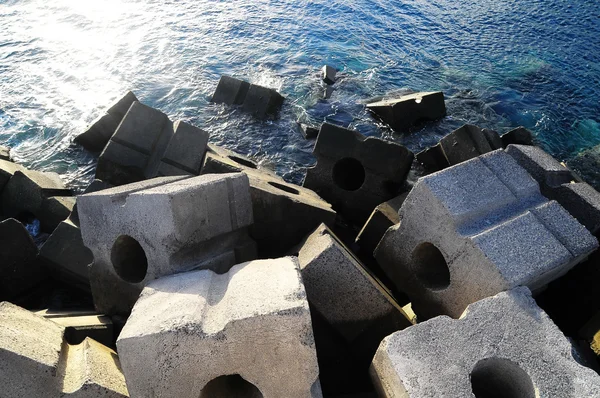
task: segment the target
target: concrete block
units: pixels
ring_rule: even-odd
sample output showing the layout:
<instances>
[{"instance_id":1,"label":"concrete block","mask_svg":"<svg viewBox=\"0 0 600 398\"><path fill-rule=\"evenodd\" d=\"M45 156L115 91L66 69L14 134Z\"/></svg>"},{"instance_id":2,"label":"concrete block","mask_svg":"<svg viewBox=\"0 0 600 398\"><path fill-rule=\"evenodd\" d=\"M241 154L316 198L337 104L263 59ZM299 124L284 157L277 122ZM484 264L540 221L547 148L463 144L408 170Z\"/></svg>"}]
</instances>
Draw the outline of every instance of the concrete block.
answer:
<instances>
[{"instance_id":1,"label":"concrete block","mask_svg":"<svg viewBox=\"0 0 600 398\"><path fill-rule=\"evenodd\" d=\"M568 167L576 171L583 179L586 182L597 190L600 190L600 145L588 149L581 152L567 162Z\"/></svg>"},{"instance_id":2,"label":"concrete block","mask_svg":"<svg viewBox=\"0 0 600 398\"><path fill-rule=\"evenodd\" d=\"M2 386L2 396L18 398L39 397L108 397L112 398L129 397L120 367L119 360L115 352L91 339L87 339L78 345L69 345L64 340L65 327L6 302L0 305L0 382Z\"/></svg>"},{"instance_id":3,"label":"concrete block","mask_svg":"<svg viewBox=\"0 0 600 398\"><path fill-rule=\"evenodd\" d=\"M458 321L442 316L393 334L384 339L373 360L371 372L374 383L383 397L408 397L412 398L439 397L517 397L524 398L547 397L591 397L600 396L600 376L590 369L579 364L573 357L571 344L551 320L537 305L526 288L518 288L483 300L469 306Z\"/></svg>"},{"instance_id":4,"label":"concrete block","mask_svg":"<svg viewBox=\"0 0 600 398\"><path fill-rule=\"evenodd\" d=\"M509 131L501 136L502 143L505 148L509 145L514 144L523 145L527 145L531 146L534 145L533 140L533 134L528 130L521 126L516 128Z\"/></svg>"},{"instance_id":5,"label":"concrete block","mask_svg":"<svg viewBox=\"0 0 600 398\"><path fill-rule=\"evenodd\" d=\"M64 333L64 338L69 345L76 345L81 344L86 338L90 338L103 345L108 347L114 345L114 331L113 324L110 318L104 315L72 311L54 311L45 310L34 313L43 317L65 328Z\"/></svg>"},{"instance_id":6,"label":"concrete block","mask_svg":"<svg viewBox=\"0 0 600 398\"><path fill-rule=\"evenodd\" d=\"M542 194L550 199L555 200L559 203L581 223L587 227L595 235L600 231L600 193L583 181L576 174L538 147L519 145L510 145L506 150L521 166L527 170L540 186Z\"/></svg>"},{"instance_id":7,"label":"concrete block","mask_svg":"<svg viewBox=\"0 0 600 398\"><path fill-rule=\"evenodd\" d=\"M8 182L12 177L17 170L22 172L27 170L25 167L9 161L0 159L0 194Z\"/></svg>"},{"instance_id":8,"label":"concrete block","mask_svg":"<svg viewBox=\"0 0 600 398\"><path fill-rule=\"evenodd\" d=\"M385 123L395 130L400 131L408 130L411 126L428 121L438 120L446 115L446 109L444 100L444 96L442 92L420 92L415 94L406 95L396 99L385 100L367 104L366 107Z\"/></svg>"},{"instance_id":9,"label":"concrete block","mask_svg":"<svg viewBox=\"0 0 600 398\"><path fill-rule=\"evenodd\" d=\"M398 211L409 193L404 193L394 198L381 204L376 207L367 221L359 233L355 241L359 246L361 250L370 255L372 255L384 234L391 227L400 222Z\"/></svg>"},{"instance_id":10,"label":"concrete block","mask_svg":"<svg viewBox=\"0 0 600 398\"><path fill-rule=\"evenodd\" d=\"M363 225L376 206L394 197L409 171L413 160L413 153L399 144L372 137L365 138L360 133L330 124L323 123L313 153L317 160L316 166L308 169L303 185L313 190L323 198L333 204L334 209L353 222Z\"/></svg>"},{"instance_id":11,"label":"concrete block","mask_svg":"<svg viewBox=\"0 0 600 398\"><path fill-rule=\"evenodd\" d=\"M381 340L389 334L413 325L400 307L385 288L338 239L325 225L321 225L307 238L299 252L298 259L309 302L337 331L349 343L355 342L367 353L366 357L370 361Z\"/></svg>"},{"instance_id":12,"label":"concrete block","mask_svg":"<svg viewBox=\"0 0 600 398\"><path fill-rule=\"evenodd\" d=\"M440 145L443 152L450 165L454 165L503 147L501 139L496 132L486 129L482 129L473 125L465 125L460 128L452 132L440 140Z\"/></svg>"},{"instance_id":13,"label":"concrete block","mask_svg":"<svg viewBox=\"0 0 600 398\"><path fill-rule=\"evenodd\" d=\"M308 303L296 259L292 257L253 261L235 266L227 273L220 275L204 270L169 276L150 282L142 293L117 341L117 345L131 397L163 396L184 398L201 397L260 396L266 398L322 397L318 380L318 368Z\"/></svg>"},{"instance_id":14,"label":"concrete block","mask_svg":"<svg viewBox=\"0 0 600 398\"><path fill-rule=\"evenodd\" d=\"M297 123L298 129L305 139L310 140L308 139L313 139L317 138L319 132L319 128L315 127L302 123Z\"/></svg>"},{"instance_id":15,"label":"concrete block","mask_svg":"<svg viewBox=\"0 0 600 398\"><path fill-rule=\"evenodd\" d=\"M54 231L62 221L66 220L70 215L76 203L76 198L72 196L52 196L54 197L45 198L42 203L41 210L38 216L43 229L49 232Z\"/></svg>"},{"instance_id":16,"label":"concrete block","mask_svg":"<svg viewBox=\"0 0 600 398\"><path fill-rule=\"evenodd\" d=\"M14 219L8 219L0 223L0 301L5 300L11 300L42 282L47 276L37 259L38 250L30 235L22 224Z\"/></svg>"},{"instance_id":17,"label":"concrete block","mask_svg":"<svg viewBox=\"0 0 600 398\"><path fill-rule=\"evenodd\" d=\"M246 95L241 109L245 112L250 113L256 117L261 118L271 115L276 115L279 111L284 101L284 97L275 90L253 84L251 84Z\"/></svg>"},{"instance_id":18,"label":"concrete block","mask_svg":"<svg viewBox=\"0 0 600 398\"><path fill-rule=\"evenodd\" d=\"M254 258L255 243L248 237L247 228L253 223L252 207L247 176L240 174L206 175L192 178L176 177L164 177L79 196L77 200L81 232L84 243L93 253L94 261L90 269L90 282L95 305L100 313L125 315L130 311L145 283L162 276L195 269L210 269L220 272L228 270L234 264Z\"/></svg>"},{"instance_id":19,"label":"concrete block","mask_svg":"<svg viewBox=\"0 0 600 398\"><path fill-rule=\"evenodd\" d=\"M427 148L420 152L415 155L416 160L424 167L427 172L435 172L447 168L449 164L439 143L434 146Z\"/></svg>"},{"instance_id":20,"label":"concrete block","mask_svg":"<svg viewBox=\"0 0 600 398\"><path fill-rule=\"evenodd\" d=\"M224 103L228 105L240 105L243 103L250 86L250 83L229 76L223 75L220 79L217 87L210 102L217 103Z\"/></svg>"},{"instance_id":21,"label":"concrete block","mask_svg":"<svg viewBox=\"0 0 600 398\"><path fill-rule=\"evenodd\" d=\"M158 172L159 176L181 175L181 170L186 171L193 175L198 175L201 169L207 147L209 136L207 132L182 121L178 121L174 123L174 134L163 156Z\"/></svg>"},{"instance_id":22,"label":"concrete block","mask_svg":"<svg viewBox=\"0 0 600 398\"><path fill-rule=\"evenodd\" d=\"M564 274L584 259L599 246L597 240L561 206L541 195L538 184L512 157L501 149L419 179L408 195L399 212L401 222L388 230L375 252L376 259L398 290L405 292L411 299L415 312L424 319L442 314L458 317L468 304L518 286L527 286L535 291Z\"/></svg>"},{"instance_id":23,"label":"concrete block","mask_svg":"<svg viewBox=\"0 0 600 398\"><path fill-rule=\"evenodd\" d=\"M321 77L323 81L324 82L329 85L331 85L335 83L336 79L337 70L334 68L330 66L326 65L324 65L321 71Z\"/></svg>"},{"instance_id":24,"label":"concrete block","mask_svg":"<svg viewBox=\"0 0 600 398\"><path fill-rule=\"evenodd\" d=\"M248 157L215 145L208 144L205 159L201 170L201 174L245 172L249 170L258 170L263 173L268 173L275 177L277 177L275 173L263 167L256 161Z\"/></svg>"},{"instance_id":25,"label":"concrete block","mask_svg":"<svg viewBox=\"0 0 600 398\"><path fill-rule=\"evenodd\" d=\"M130 107L134 102L138 101L135 95L130 91L106 111L106 113L97 118L88 128L86 131L75 138L74 142L93 152L101 152L107 144Z\"/></svg>"},{"instance_id":26,"label":"concrete block","mask_svg":"<svg viewBox=\"0 0 600 398\"><path fill-rule=\"evenodd\" d=\"M11 160L10 155L10 148L3 146L0 145L0 160L10 161Z\"/></svg>"}]
</instances>

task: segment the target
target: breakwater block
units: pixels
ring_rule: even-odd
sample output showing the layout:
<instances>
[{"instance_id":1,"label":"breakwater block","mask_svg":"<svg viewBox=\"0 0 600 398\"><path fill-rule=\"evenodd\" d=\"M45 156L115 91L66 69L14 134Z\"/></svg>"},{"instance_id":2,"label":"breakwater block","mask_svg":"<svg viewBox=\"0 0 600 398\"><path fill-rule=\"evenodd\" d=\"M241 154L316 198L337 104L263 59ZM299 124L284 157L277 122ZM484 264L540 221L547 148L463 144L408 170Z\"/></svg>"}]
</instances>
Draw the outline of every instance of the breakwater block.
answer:
<instances>
[{"instance_id":1,"label":"breakwater block","mask_svg":"<svg viewBox=\"0 0 600 398\"><path fill-rule=\"evenodd\" d=\"M409 172L414 154L402 145L372 137L367 138L355 131L325 123L321 127L313 153L317 160L317 164L308 170L302 186L313 190L323 198L332 204L334 209L354 223L362 226L376 206L394 197Z\"/></svg>"},{"instance_id":2,"label":"breakwater block","mask_svg":"<svg viewBox=\"0 0 600 398\"><path fill-rule=\"evenodd\" d=\"M518 288L469 305L459 321L445 317L438 317L396 333L384 339L373 360L371 372L374 383L382 396L409 396L413 398L431 397L434 390L436 396L459 397L509 397L532 398L544 396L551 397L585 397L600 396L600 377L594 371L579 364L572 356L572 345L552 321L537 305L526 288Z\"/></svg>"},{"instance_id":3,"label":"breakwater block","mask_svg":"<svg viewBox=\"0 0 600 398\"><path fill-rule=\"evenodd\" d=\"M14 176L15 172L20 171L22 172L28 170L22 166L7 160L0 159L0 194L8 182Z\"/></svg>"},{"instance_id":4,"label":"breakwater block","mask_svg":"<svg viewBox=\"0 0 600 398\"><path fill-rule=\"evenodd\" d=\"M117 355L114 351L91 339L85 339L80 345L70 345L65 340L65 327L4 301L0 306L0 381L2 388L2 395L8 397L38 397L63 396L119 398L129 396Z\"/></svg>"},{"instance_id":5,"label":"breakwater block","mask_svg":"<svg viewBox=\"0 0 600 398\"><path fill-rule=\"evenodd\" d=\"M222 75L210 102L219 103L224 103L228 105L241 105L244 112L248 112L259 118L263 118L269 115L276 115L284 101L284 97L279 94L276 90L253 84L228 76Z\"/></svg>"},{"instance_id":6,"label":"breakwater block","mask_svg":"<svg viewBox=\"0 0 600 398\"><path fill-rule=\"evenodd\" d=\"M107 316L95 313L91 313L86 311L44 310L35 312L35 314L43 317L65 328L64 337L67 342L72 345L76 345L81 343L88 337L108 347L113 346L115 342L114 329L111 319Z\"/></svg>"},{"instance_id":7,"label":"breakwater block","mask_svg":"<svg viewBox=\"0 0 600 398\"><path fill-rule=\"evenodd\" d=\"M355 350L360 352L368 365L371 360L381 340L389 334L413 325L404 312L389 293L325 225L321 225L307 238L299 251L298 258L309 302L323 317Z\"/></svg>"},{"instance_id":8,"label":"breakwater block","mask_svg":"<svg viewBox=\"0 0 600 398\"><path fill-rule=\"evenodd\" d=\"M336 213L329 204L309 189L287 182L267 169L261 168L252 160L234 152L213 146L207 153L205 164L202 170L202 174L235 172L243 171L248 177L254 218L254 222L250 229L250 236L257 242L258 250L260 257L278 257L288 253L291 248L298 244L321 223L333 226L335 222Z\"/></svg>"},{"instance_id":9,"label":"breakwater block","mask_svg":"<svg viewBox=\"0 0 600 398\"><path fill-rule=\"evenodd\" d=\"M0 160L10 161L11 160L10 155L10 148L3 146L0 145Z\"/></svg>"},{"instance_id":10,"label":"breakwater block","mask_svg":"<svg viewBox=\"0 0 600 398\"><path fill-rule=\"evenodd\" d=\"M285 397L321 397L318 368L309 308L296 257L287 257L278 259L258 260L236 265L226 273L220 275L208 270L195 271L161 278L149 283L142 293L117 341L117 345L130 393L133 397L168 396L185 398L246 396L270 398Z\"/></svg>"},{"instance_id":11,"label":"breakwater block","mask_svg":"<svg viewBox=\"0 0 600 398\"><path fill-rule=\"evenodd\" d=\"M521 126L516 128L509 131L501 136L502 143L505 148L509 145L513 144L522 145L527 145L531 146L534 145L533 140L533 136L531 132L525 128Z\"/></svg>"},{"instance_id":12,"label":"breakwater block","mask_svg":"<svg viewBox=\"0 0 600 398\"><path fill-rule=\"evenodd\" d=\"M377 117L396 131L405 131L415 125L428 121L433 121L441 118L446 115L446 110L443 92L420 92L403 96L399 98L386 100L370 103L366 105L367 109L374 113Z\"/></svg>"},{"instance_id":13,"label":"breakwater block","mask_svg":"<svg viewBox=\"0 0 600 398\"><path fill-rule=\"evenodd\" d=\"M144 285L153 279L178 272L207 268L219 272L227 271L232 265L255 258L256 254L255 242L249 238L247 229L253 222L252 207L247 176L241 173L232 174L206 175L191 178L181 177L162 177L79 196L77 202L82 237L85 244L93 253L94 261L90 269L90 282L96 308L101 313L126 315L131 309Z\"/></svg>"},{"instance_id":14,"label":"breakwater block","mask_svg":"<svg viewBox=\"0 0 600 398\"><path fill-rule=\"evenodd\" d=\"M195 175L199 174L208 139L208 133L184 122L177 122L173 124L165 114L160 111L137 102L134 102L100 156L96 172L96 178L114 185L121 185L159 176L186 175Z\"/></svg>"},{"instance_id":15,"label":"breakwater block","mask_svg":"<svg viewBox=\"0 0 600 398\"><path fill-rule=\"evenodd\" d=\"M591 233L555 201L550 201L541 194L538 183L505 150L498 150L419 179L399 211L400 223L389 229L376 249L375 257L397 289L406 293L410 297L414 311L424 319L443 314L458 317L468 304L518 286L527 286L534 291L563 275L598 247L598 242Z\"/></svg>"},{"instance_id":16,"label":"breakwater block","mask_svg":"<svg viewBox=\"0 0 600 398\"><path fill-rule=\"evenodd\" d=\"M324 82L329 85L331 85L335 83L336 79L337 70L334 68L330 66L326 65L325 64L321 70L321 77L323 81Z\"/></svg>"},{"instance_id":17,"label":"breakwater block","mask_svg":"<svg viewBox=\"0 0 600 398\"><path fill-rule=\"evenodd\" d=\"M39 261L37 260L38 250L30 235L22 224L18 221L14 219L8 219L0 223L0 301L5 300L11 300L42 282L47 276Z\"/></svg>"},{"instance_id":18,"label":"breakwater block","mask_svg":"<svg viewBox=\"0 0 600 398\"><path fill-rule=\"evenodd\" d=\"M310 140L308 139L313 139L317 138L319 132L319 128L302 123L297 123L297 125L298 129L305 139Z\"/></svg>"},{"instance_id":19,"label":"breakwater block","mask_svg":"<svg viewBox=\"0 0 600 398\"><path fill-rule=\"evenodd\" d=\"M509 145L506 151L511 156L539 183L542 194L550 199L555 200L582 224L586 226L594 235L600 231L600 193L588 184L582 181L580 177L540 148L535 146Z\"/></svg>"}]
</instances>

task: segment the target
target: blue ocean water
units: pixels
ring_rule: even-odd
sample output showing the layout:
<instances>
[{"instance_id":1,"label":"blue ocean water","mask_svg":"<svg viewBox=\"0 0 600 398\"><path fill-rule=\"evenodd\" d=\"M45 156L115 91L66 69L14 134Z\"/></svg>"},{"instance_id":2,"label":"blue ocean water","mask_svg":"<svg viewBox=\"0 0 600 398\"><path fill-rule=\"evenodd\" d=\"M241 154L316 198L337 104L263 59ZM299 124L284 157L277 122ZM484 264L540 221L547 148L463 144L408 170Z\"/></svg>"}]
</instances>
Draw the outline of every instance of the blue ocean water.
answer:
<instances>
[{"instance_id":1,"label":"blue ocean water","mask_svg":"<svg viewBox=\"0 0 600 398\"><path fill-rule=\"evenodd\" d=\"M532 130L541 146L561 160L569 160L581 150L600 143L600 8L596 0L483 0L475 2L438 1L324 0L236 0L232 1L200 0L155 1L147 0L109 0L98 2L75 0L0 0L0 143L12 146L15 159L35 168L59 172L73 185L82 186L92 177L95 157L72 145L72 139L119 96L132 89L144 103L159 108L173 118L186 120L211 132L211 141L275 165L278 172L290 181L300 182L303 169L314 162L311 142L304 140L294 127L297 119L321 122L325 120L357 129L364 134L395 140L416 151L434 143L441 137L466 122L503 132L520 124ZM449 117L407 134L396 134L377 123L362 106L369 98L407 89L445 91ZM230 107L208 103L221 74L229 74L280 90L287 99L278 120L258 121ZM330 99L323 101L323 88L318 78L319 68L326 63L340 69L340 78Z\"/></svg>"}]
</instances>

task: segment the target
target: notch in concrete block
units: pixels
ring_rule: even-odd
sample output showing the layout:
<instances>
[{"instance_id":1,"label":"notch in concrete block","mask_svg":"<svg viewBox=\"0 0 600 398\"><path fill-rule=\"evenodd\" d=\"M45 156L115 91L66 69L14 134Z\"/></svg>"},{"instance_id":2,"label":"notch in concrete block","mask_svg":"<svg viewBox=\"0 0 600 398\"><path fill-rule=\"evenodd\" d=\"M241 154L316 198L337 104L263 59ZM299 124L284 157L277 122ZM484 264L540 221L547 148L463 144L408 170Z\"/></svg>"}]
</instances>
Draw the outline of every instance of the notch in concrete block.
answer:
<instances>
[{"instance_id":1,"label":"notch in concrete block","mask_svg":"<svg viewBox=\"0 0 600 398\"><path fill-rule=\"evenodd\" d=\"M242 110L246 112L250 113L259 118L264 118L270 115L276 115L279 111L283 103L285 98L275 90L257 85L251 84L242 105Z\"/></svg>"},{"instance_id":2,"label":"notch in concrete block","mask_svg":"<svg viewBox=\"0 0 600 398\"><path fill-rule=\"evenodd\" d=\"M374 113L377 117L396 131L405 131L415 125L428 121L438 120L446 115L446 109L444 100L444 96L442 92L420 92L415 94L406 95L396 99L384 100L372 103L366 105L367 109Z\"/></svg>"}]
</instances>

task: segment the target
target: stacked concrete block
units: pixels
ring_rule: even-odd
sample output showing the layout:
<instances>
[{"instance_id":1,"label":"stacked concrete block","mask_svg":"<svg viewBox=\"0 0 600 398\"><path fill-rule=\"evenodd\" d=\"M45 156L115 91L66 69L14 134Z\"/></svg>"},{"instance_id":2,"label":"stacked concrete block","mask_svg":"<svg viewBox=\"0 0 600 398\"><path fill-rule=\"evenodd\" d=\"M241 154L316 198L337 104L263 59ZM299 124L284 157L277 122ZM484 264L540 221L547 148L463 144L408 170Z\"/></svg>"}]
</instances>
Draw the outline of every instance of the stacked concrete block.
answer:
<instances>
[{"instance_id":1,"label":"stacked concrete block","mask_svg":"<svg viewBox=\"0 0 600 398\"><path fill-rule=\"evenodd\" d=\"M132 104L138 100L133 92L129 91L100 117L93 121L86 131L75 138L74 142L93 152L101 152L107 144Z\"/></svg>"},{"instance_id":2,"label":"stacked concrete block","mask_svg":"<svg viewBox=\"0 0 600 398\"><path fill-rule=\"evenodd\" d=\"M369 361L383 338L392 332L406 328L412 324L401 308L383 286L337 238L325 225L321 225L307 238L299 252L298 258L309 302L337 331L348 343L356 343L366 354Z\"/></svg>"},{"instance_id":3,"label":"stacked concrete block","mask_svg":"<svg viewBox=\"0 0 600 398\"><path fill-rule=\"evenodd\" d=\"M321 71L321 77L323 81L324 82L328 85L331 85L335 83L336 79L337 70L334 68L328 65L324 65Z\"/></svg>"},{"instance_id":4,"label":"stacked concrete block","mask_svg":"<svg viewBox=\"0 0 600 398\"><path fill-rule=\"evenodd\" d=\"M449 162L444 155L441 145L439 143L431 147L425 149L415 155L416 160L424 167L427 172L433 172L441 170L446 168L450 166Z\"/></svg>"},{"instance_id":5,"label":"stacked concrete block","mask_svg":"<svg viewBox=\"0 0 600 398\"><path fill-rule=\"evenodd\" d=\"M233 264L255 258L256 252L255 242L249 238L247 228L253 223L252 208L247 177L242 173L192 177L163 177L79 196L77 201L81 232L84 243L93 253L94 261L90 269L91 288L97 311L108 314L127 314L131 309L146 282L162 276L195 269L210 269L220 272L227 271Z\"/></svg>"},{"instance_id":6,"label":"stacked concrete block","mask_svg":"<svg viewBox=\"0 0 600 398\"><path fill-rule=\"evenodd\" d=\"M0 160L10 161L11 160L10 153L10 148L3 146L0 145Z\"/></svg>"},{"instance_id":7,"label":"stacked concrete block","mask_svg":"<svg viewBox=\"0 0 600 398\"><path fill-rule=\"evenodd\" d=\"M135 101L131 106L104 150L100 156L96 173L96 178L110 183L114 185L121 185L163 175L198 175L206 147L209 133L183 122L172 123L164 113Z\"/></svg>"},{"instance_id":8,"label":"stacked concrete block","mask_svg":"<svg viewBox=\"0 0 600 398\"><path fill-rule=\"evenodd\" d=\"M86 398L99 397L121 398L129 396L116 352L88 338L78 345L70 345L64 342L65 328L19 307L3 301L0 305L0 382L2 386L2 396L11 397L48 397L69 396Z\"/></svg>"},{"instance_id":9,"label":"stacked concrete block","mask_svg":"<svg viewBox=\"0 0 600 398\"><path fill-rule=\"evenodd\" d=\"M531 132L525 128L520 126L507 132L501 135L502 144L505 148L509 145L513 144L522 145L526 145L533 146L533 136Z\"/></svg>"},{"instance_id":10,"label":"stacked concrete block","mask_svg":"<svg viewBox=\"0 0 600 398\"><path fill-rule=\"evenodd\" d=\"M399 212L400 223L388 230L376 250L376 259L397 288L410 297L416 313L425 318L445 314L456 317L471 303L517 286L527 286L534 290L563 275L598 247L598 241L557 202L550 201L541 194L537 183L512 157L501 149L420 179L406 198Z\"/></svg>"},{"instance_id":11,"label":"stacked concrete block","mask_svg":"<svg viewBox=\"0 0 600 398\"><path fill-rule=\"evenodd\" d=\"M583 177L584 181L588 183L597 190L600 190L600 145L582 151L567 162L568 167L577 171L578 174Z\"/></svg>"},{"instance_id":12,"label":"stacked concrete block","mask_svg":"<svg viewBox=\"0 0 600 398\"><path fill-rule=\"evenodd\" d=\"M509 145L506 151L538 182L543 195L558 202L593 233L596 234L600 229L600 193L579 178L576 174L538 147L521 145Z\"/></svg>"},{"instance_id":13,"label":"stacked concrete block","mask_svg":"<svg viewBox=\"0 0 600 398\"><path fill-rule=\"evenodd\" d=\"M26 168L22 166L7 160L0 159L0 192L2 192L4 188L11 178L14 176L15 172L19 171L23 172L27 170Z\"/></svg>"},{"instance_id":14,"label":"stacked concrete block","mask_svg":"<svg viewBox=\"0 0 600 398\"><path fill-rule=\"evenodd\" d=\"M266 398L289 397L320 397L319 375L308 303L296 259L291 257L277 259L252 261L234 266L229 272L219 275L209 270L204 270L169 276L150 282L142 293L117 341L117 345L131 397L229 397L238 392L245 396L257 396Z\"/></svg>"},{"instance_id":15,"label":"stacked concrete block","mask_svg":"<svg viewBox=\"0 0 600 398\"><path fill-rule=\"evenodd\" d=\"M438 317L394 334L384 339L373 360L371 371L372 377L382 397L404 397L417 398L434 397L517 397L524 398L547 397L600 397L600 377L594 371L579 364L573 357L571 344L551 320L537 305L526 288L518 288L470 305L458 321L445 317Z\"/></svg>"},{"instance_id":16,"label":"stacked concrete block","mask_svg":"<svg viewBox=\"0 0 600 398\"><path fill-rule=\"evenodd\" d=\"M218 103L224 103L228 105L241 105L244 112L248 112L259 118L263 118L269 115L276 115L283 103L284 99L276 90L249 83L235 78L223 75L221 77L217 87L212 97L211 102Z\"/></svg>"},{"instance_id":17,"label":"stacked concrete block","mask_svg":"<svg viewBox=\"0 0 600 398\"><path fill-rule=\"evenodd\" d=\"M14 219L8 219L0 223L0 301L13 299L39 284L47 277L45 271L37 259L38 250L30 235L22 224Z\"/></svg>"},{"instance_id":18,"label":"stacked concrete block","mask_svg":"<svg viewBox=\"0 0 600 398\"><path fill-rule=\"evenodd\" d=\"M218 146L209 144L207 150L201 174L222 173L245 172L249 170L257 170L262 173L266 173L278 178L274 172L264 167L254 160L246 156L226 149Z\"/></svg>"},{"instance_id":19,"label":"stacked concrete block","mask_svg":"<svg viewBox=\"0 0 600 398\"><path fill-rule=\"evenodd\" d=\"M303 185L312 190L331 203L336 210L351 221L362 225L376 206L394 197L410 169L414 154L401 145L372 137L366 138L355 131L325 123L321 128L313 153L317 159L317 165L308 169Z\"/></svg>"},{"instance_id":20,"label":"stacked concrete block","mask_svg":"<svg viewBox=\"0 0 600 398\"><path fill-rule=\"evenodd\" d=\"M433 121L441 118L446 115L446 110L443 92L420 92L406 95L396 99L386 100L370 103L366 105L369 110L373 112L376 116L393 129L397 131L403 131L407 130L414 125L428 121Z\"/></svg>"}]
</instances>

